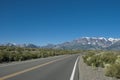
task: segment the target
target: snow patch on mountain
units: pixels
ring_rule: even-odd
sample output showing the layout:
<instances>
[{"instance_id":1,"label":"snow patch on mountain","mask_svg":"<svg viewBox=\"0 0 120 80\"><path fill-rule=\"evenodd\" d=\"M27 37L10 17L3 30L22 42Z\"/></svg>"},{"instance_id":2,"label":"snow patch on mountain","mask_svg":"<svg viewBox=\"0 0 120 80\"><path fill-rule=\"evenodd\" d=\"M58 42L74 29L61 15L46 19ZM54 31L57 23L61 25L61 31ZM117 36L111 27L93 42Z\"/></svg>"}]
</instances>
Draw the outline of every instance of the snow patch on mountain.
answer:
<instances>
[{"instance_id":1,"label":"snow patch on mountain","mask_svg":"<svg viewBox=\"0 0 120 80\"><path fill-rule=\"evenodd\" d=\"M120 38L109 38L107 39L113 43L118 42L116 41L120 41Z\"/></svg>"}]
</instances>

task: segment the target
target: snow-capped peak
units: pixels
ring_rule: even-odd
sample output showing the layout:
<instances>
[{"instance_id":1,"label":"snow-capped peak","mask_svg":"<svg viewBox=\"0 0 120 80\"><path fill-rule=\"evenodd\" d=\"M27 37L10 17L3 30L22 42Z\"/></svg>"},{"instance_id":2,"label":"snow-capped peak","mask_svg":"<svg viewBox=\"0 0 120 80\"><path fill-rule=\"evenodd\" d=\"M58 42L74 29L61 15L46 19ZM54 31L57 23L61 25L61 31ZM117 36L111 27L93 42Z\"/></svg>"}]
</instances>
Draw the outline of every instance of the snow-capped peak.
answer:
<instances>
[{"instance_id":1,"label":"snow-capped peak","mask_svg":"<svg viewBox=\"0 0 120 80\"><path fill-rule=\"evenodd\" d=\"M87 40L91 39L95 39L108 41L107 38L103 37L83 37L81 38L86 38Z\"/></svg>"},{"instance_id":2,"label":"snow-capped peak","mask_svg":"<svg viewBox=\"0 0 120 80\"><path fill-rule=\"evenodd\" d=\"M107 39L103 37L102 37L98 37L98 39Z\"/></svg>"},{"instance_id":3,"label":"snow-capped peak","mask_svg":"<svg viewBox=\"0 0 120 80\"><path fill-rule=\"evenodd\" d=\"M82 38L90 39L90 37L84 37Z\"/></svg>"},{"instance_id":4,"label":"snow-capped peak","mask_svg":"<svg viewBox=\"0 0 120 80\"><path fill-rule=\"evenodd\" d=\"M97 39L108 41L108 39L104 37L100 37Z\"/></svg>"},{"instance_id":5,"label":"snow-capped peak","mask_svg":"<svg viewBox=\"0 0 120 80\"><path fill-rule=\"evenodd\" d=\"M86 38L87 40L94 39L103 40L108 41L115 42L120 40L120 38L111 38L99 37L83 37L81 38Z\"/></svg>"},{"instance_id":6,"label":"snow-capped peak","mask_svg":"<svg viewBox=\"0 0 120 80\"><path fill-rule=\"evenodd\" d=\"M120 38L108 38L108 40L112 42L116 42L120 40Z\"/></svg>"}]
</instances>

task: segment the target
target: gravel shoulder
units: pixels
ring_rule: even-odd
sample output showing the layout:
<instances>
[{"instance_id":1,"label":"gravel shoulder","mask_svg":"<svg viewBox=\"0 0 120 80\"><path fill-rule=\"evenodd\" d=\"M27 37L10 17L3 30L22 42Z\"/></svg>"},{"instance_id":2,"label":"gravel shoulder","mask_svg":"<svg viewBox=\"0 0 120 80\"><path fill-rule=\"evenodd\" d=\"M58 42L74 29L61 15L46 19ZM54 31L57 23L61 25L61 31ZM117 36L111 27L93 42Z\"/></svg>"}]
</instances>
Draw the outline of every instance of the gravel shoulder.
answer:
<instances>
[{"instance_id":1,"label":"gravel shoulder","mask_svg":"<svg viewBox=\"0 0 120 80\"><path fill-rule=\"evenodd\" d=\"M101 68L99 68L95 69L91 67L86 65L83 61L82 56L80 56L79 65L79 80L120 80L120 79L115 79L108 77L107 77L104 75L105 73L103 69Z\"/></svg>"}]
</instances>

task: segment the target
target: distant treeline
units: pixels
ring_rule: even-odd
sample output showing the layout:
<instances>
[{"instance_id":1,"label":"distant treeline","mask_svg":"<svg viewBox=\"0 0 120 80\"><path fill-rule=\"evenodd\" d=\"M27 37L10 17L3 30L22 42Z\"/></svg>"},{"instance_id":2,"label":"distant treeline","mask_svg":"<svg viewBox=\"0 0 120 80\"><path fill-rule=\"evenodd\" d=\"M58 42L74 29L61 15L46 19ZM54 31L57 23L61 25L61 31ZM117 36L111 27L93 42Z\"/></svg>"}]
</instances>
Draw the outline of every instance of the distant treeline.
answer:
<instances>
[{"instance_id":1,"label":"distant treeline","mask_svg":"<svg viewBox=\"0 0 120 80\"><path fill-rule=\"evenodd\" d=\"M62 50L50 49L36 48L29 48L15 47L4 46L0 46L0 63L5 62L17 61L21 61L30 59L43 58L51 56L55 56L67 54L74 54L82 52L79 50L75 51L77 50Z\"/></svg>"}]
</instances>

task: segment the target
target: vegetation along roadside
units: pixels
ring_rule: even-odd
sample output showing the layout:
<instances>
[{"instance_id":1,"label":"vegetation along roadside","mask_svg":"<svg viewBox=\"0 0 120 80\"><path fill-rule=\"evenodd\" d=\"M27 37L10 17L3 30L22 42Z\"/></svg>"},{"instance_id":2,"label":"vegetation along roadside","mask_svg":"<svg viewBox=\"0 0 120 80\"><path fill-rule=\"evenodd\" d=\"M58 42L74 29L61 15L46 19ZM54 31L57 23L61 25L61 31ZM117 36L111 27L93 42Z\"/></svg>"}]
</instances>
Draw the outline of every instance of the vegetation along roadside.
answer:
<instances>
[{"instance_id":1,"label":"vegetation along roadside","mask_svg":"<svg viewBox=\"0 0 120 80\"><path fill-rule=\"evenodd\" d=\"M112 80L116 79L120 79L120 52L118 51L97 51L99 52L93 51L88 51L87 54L86 54L83 56L82 56L84 63L88 64L86 65L93 67L91 68L96 68L100 67L103 68L104 72L105 72L105 76L110 77L112 77L114 79Z\"/></svg>"},{"instance_id":2,"label":"vegetation along roadside","mask_svg":"<svg viewBox=\"0 0 120 80\"><path fill-rule=\"evenodd\" d=\"M67 54L73 54L81 52L78 50L66 50L54 49L50 49L36 48L30 48L16 47L2 46L0 46L0 63L6 62L19 61L29 60L30 59L43 58L51 56L55 56Z\"/></svg>"}]
</instances>

